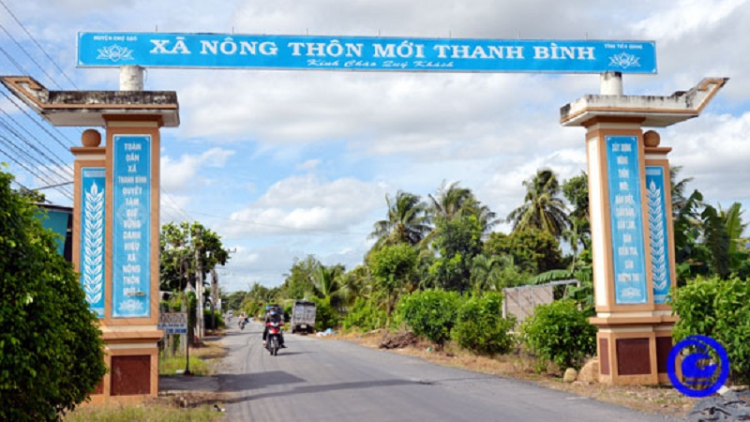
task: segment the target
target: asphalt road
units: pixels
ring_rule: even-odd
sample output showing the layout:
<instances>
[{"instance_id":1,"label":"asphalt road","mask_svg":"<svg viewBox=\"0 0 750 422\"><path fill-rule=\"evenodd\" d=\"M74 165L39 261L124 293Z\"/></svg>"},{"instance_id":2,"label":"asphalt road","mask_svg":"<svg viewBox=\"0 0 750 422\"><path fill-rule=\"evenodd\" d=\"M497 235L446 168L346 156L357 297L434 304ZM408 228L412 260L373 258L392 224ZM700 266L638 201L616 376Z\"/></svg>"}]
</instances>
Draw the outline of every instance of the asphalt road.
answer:
<instances>
[{"instance_id":1,"label":"asphalt road","mask_svg":"<svg viewBox=\"0 0 750 422\"><path fill-rule=\"evenodd\" d=\"M219 375L219 390L230 395L226 407L227 421L270 422L319 422L345 421L368 422L405 421L454 422L461 421L522 421L526 422L549 421L613 422L618 421L667 421L676 419L647 415L624 408L518 381L431 364L419 359L367 348L347 342L284 334L288 348L282 349L276 357L270 356L261 345L262 325L252 322L242 332L234 325L222 342L229 351Z\"/></svg>"}]
</instances>

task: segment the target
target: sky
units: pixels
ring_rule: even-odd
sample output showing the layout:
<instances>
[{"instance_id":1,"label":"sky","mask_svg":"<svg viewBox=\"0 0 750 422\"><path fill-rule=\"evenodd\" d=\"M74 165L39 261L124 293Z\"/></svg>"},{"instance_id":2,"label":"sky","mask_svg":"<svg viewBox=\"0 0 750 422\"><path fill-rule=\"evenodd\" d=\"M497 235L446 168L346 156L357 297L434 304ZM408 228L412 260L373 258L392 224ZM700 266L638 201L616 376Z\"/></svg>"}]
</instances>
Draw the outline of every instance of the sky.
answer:
<instances>
[{"instance_id":1,"label":"sky","mask_svg":"<svg viewBox=\"0 0 750 422\"><path fill-rule=\"evenodd\" d=\"M144 90L177 91L181 126L161 129L161 222L197 221L217 233L231 253L229 264L219 270L219 283L225 291L248 290L255 281L270 287L281 285L295 260L313 254L326 265L344 264L348 270L359 264L374 241L369 236L376 221L386 218L386 197L400 190L423 196L436 193L443 182L459 182L502 218L524 202L523 182L544 167L553 169L562 181L577 175L586 168L584 129L560 126L559 108L587 94L599 94L598 74L357 72L266 70L168 69L147 68ZM472 1L334 0L242 0L202 1L0 0L0 75L31 75L51 90L119 90L119 69L76 68L77 32L163 32L451 38L636 40L656 42L658 75L623 75L625 95L666 95L691 89L706 77L730 77L728 83L697 118L660 130L662 145L672 147L671 164L683 167L679 178L694 177L688 188L700 190L708 203L726 208L736 201L749 208L750 143L750 0L603 1L577 0ZM0 91L0 141L17 132L38 147L28 158L15 146L0 142L0 158L22 186L43 191L54 204L72 206L72 155L68 148L80 145L81 128L56 128L41 120L4 89ZM509 232L509 226L501 223L495 230Z\"/></svg>"}]
</instances>

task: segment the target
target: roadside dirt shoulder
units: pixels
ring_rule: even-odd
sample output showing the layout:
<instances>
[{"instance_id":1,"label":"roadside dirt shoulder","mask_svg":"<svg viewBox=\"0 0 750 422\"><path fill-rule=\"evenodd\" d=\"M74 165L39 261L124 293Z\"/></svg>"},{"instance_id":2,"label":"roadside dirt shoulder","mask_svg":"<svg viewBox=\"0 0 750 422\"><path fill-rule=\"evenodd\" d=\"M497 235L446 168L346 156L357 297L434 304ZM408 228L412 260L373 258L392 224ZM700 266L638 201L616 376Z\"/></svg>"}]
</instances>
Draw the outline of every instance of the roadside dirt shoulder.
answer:
<instances>
[{"instance_id":1,"label":"roadside dirt shoulder","mask_svg":"<svg viewBox=\"0 0 750 422\"><path fill-rule=\"evenodd\" d=\"M648 413L684 418L698 400L683 395L670 386L617 386L577 381L570 383L563 382L561 375L558 371L538 373L535 360L521 353L517 353L490 358L476 355L460 350L455 350L448 345L443 351L435 350L433 345L419 341L406 335L403 339L387 338L386 343L390 345L387 349L395 353L418 357L437 364L465 369L497 376L525 380L542 386L572 393L584 397L620 405ZM385 338L379 331L365 334L339 334L326 338L351 341L367 347L380 348Z\"/></svg>"}]
</instances>

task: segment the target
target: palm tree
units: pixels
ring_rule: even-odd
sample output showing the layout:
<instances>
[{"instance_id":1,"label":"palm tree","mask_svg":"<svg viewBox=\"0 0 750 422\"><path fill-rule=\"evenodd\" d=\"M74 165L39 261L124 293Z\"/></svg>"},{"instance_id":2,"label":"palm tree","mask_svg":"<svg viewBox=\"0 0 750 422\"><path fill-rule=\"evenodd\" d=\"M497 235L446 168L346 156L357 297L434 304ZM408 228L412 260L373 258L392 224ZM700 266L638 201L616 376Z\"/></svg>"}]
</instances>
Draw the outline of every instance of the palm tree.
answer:
<instances>
[{"instance_id":1,"label":"palm tree","mask_svg":"<svg viewBox=\"0 0 750 422\"><path fill-rule=\"evenodd\" d=\"M379 238L374 249L378 249L381 245L403 243L415 245L422 241L431 230L429 217L426 206L421 200L419 196L399 190L393 198L386 195L388 210L387 219L376 222L370 237Z\"/></svg>"},{"instance_id":2,"label":"palm tree","mask_svg":"<svg viewBox=\"0 0 750 422\"><path fill-rule=\"evenodd\" d=\"M460 187L458 182L447 184L444 180L437 192L437 196L429 195L431 202L431 210L436 218L441 218L450 221L461 216L467 216L471 215L476 216L482 227L483 233L489 233L500 221L497 217L495 212L491 211L489 207L480 203L476 198L470 189Z\"/></svg>"},{"instance_id":3,"label":"palm tree","mask_svg":"<svg viewBox=\"0 0 750 422\"><path fill-rule=\"evenodd\" d=\"M312 278L313 288L313 292L316 297L326 300L330 303L332 307L337 308L343 303L342 287L340 281L340 277L344 272L344 267L341 265L335 265L328 267L321 264L315 271Z\"/></svg>"},{"instance_id":4,"label":"palm tree","mask_svg":"<svg viewBox=\"0 0 750 422\"><path fill-rule=\"evenodd\" d=\"M437 218L443 218L450 221L463 214L466 209L466 207L474 198L470 189L464 188L458 186L459 182L454 182L447 185L444 180L437 192L437 196L429 195L432 202L431 209Z\"/></svg>"},{"instance_id":5,"label":"palm tree","mask_svg":"<svg viewBox=\"0 0 750 422\"><path fill-rule=\"evenodd\" d=\"M474 257L472 261L471 282L476 293L497 289L499 278L499 270L506 264L509 257L505 256L480 254Z\"/></svg>"},{"instance_id":6,"label":"palm tree","mask_svg":"<svg viewBox=\"0 0 750 422\"><path fill-rule=\"evenodd\" d=\"M681 210L687 205L689 198L684 195L687 184L693 180L693 178L686 178L676 182L679 173L682 169L682 166L670 166L671 195L672 199L672 203L673 217L676 217Z\"/></svg>"},{"instance_id":7,"label":"palm tree","mask_svg":"<svg viewBox=\"0 0 750 422\"><path fill-rule=\"evenodd\" d=\"M508 216L508 220L513 223L513 230L538 229L549 233L559 238L570 224L565 203L559 196L561 192L561 188L553 171L549 169L540 169L534 177L523 182L527 190L523 205L512 211Z\"/></svg>"}]
</instances>

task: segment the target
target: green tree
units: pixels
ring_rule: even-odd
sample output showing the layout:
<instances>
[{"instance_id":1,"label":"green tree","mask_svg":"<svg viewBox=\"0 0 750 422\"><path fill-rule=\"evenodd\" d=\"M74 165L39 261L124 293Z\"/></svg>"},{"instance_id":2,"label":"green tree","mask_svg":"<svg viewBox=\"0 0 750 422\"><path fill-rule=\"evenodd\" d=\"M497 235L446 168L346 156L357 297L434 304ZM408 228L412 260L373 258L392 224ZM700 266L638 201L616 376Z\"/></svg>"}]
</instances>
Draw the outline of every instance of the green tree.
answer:
<instances>
[{"instance_id":1,"label":"green tree","mask_svg":"<svg viewBox=\"0 0 750 422\"><path fill-rule=\"evenodd\" d=\"M569 224L566 205L560 196L561 190L556 176L551 169L540 169L532 179L524 181L523 185L527 190L524 200L524 204L512 211L507 218L513 225L513 231L531 229L536 229L547 232L556 237L560 237Z\"/></svg>"},{"instance_id":2,"label":"green tree","mask_svg":"<svg viewBox=\"0 0 750 422\"><path fill-rule=\"evenodd\" d=\"M90 310L78 277L70 263L56 253L55 234L44 229L36 217L37 209L28 199L11 190L12 175L0 171L0 251L0 328L0 420L25 421L56 420L63 413L73 409L87 398L106 373L101 335L96 325L99 321Z\"/></svg>"},{"instance_id":3,"label":"green tree","mask_svg":"<svg viewBox=\"0 0 750 422\"><path fill-rule=\"evenodd\" d=\"M506 254L512 256L515 264L525 273L533 274L564 268L559 243L552 234L536 229L516 230L509 235L498 232L491 233L484 245L485 252L491 255L502 255Z\"/></svg>"},{"instance_id":4,"label":"green tree","mask_svg":"<svg viewBox=\"0 0 750 422\"><path fill-rule=\"evenodd\" d=\"M439 188L436 196L429 195L431 202L430 210L435 219L441 219L450 221L460 217L475 216L479 222L482 228L482 233L488 233L499 221L496 215L488 206L484 205L476 198L471 190L467 188L460 187L459 182L455 182L448 184L444 181Z\"/></svg>"},{"instance_id":5,"label":"green tree","mask_svg":"<svg viewBox=\"0 0 750 422\"><path fill-rule=\"evenodd\" d=\"M374 250L384 245L391 245L399 243L404 243L415 245L422 241L431 230L429 217L426 206L417 195L401 191L398 191L393 199L386 194L386 201L388 208L387 218L376 222L370 237L378 239Z\"/></svg>"},{"instance_id":6,"label":"green tree","mask_svg":"<svg viewBox=\"0 0 750 422\"><path fill-rule=\"evenodd\" d=\"M207 275L218 265L225 265L230 257L228 251L223 248L220 236L196 222L192 223L183 222L178 225L173 223L169 223L163 226L160 243L161 252L160 259L160 286L161 290L182 291L189 285L196 286L196 275L200 269L205 285L208 279Z\"/></svg>"},{"instance_id":7,"label":"green tree","mask_svg":"<svg viewBox=\"0 0 750 422\"><path fill-rule=\"evenodd\" d=\"M670 166L671 193L673 216L676 217L688 204L689 197L685 197L685 191L687 187L687 184L694 180L691 178L687 178L677 181L679 173L683 168L680 166Z\"/></svg>"},{"instance_id":8,"label":"green tree","mask_svg":"<svg viewBox=\"0 0 750 422\"><path fill-rule=\"evenodd\" d=\"M429 270L434 279L437 287L460 292L464 292L470 287L471 279L471 268L474 257L482 252L482 227L476 216L459 216L451 220L441 218L437 220L435 237L433 245L437 252L437 256Z\"/></svg>"},{"instance_id":9,"label":"green tree","mask_svg":"<svg viewBox=\"0 0 750 422\"><path fill-rule=\"evenodd\" d=\"M407 244L397 244L399 245L387 246L376 252L371 258L370 263L372 274L376 281L376 285L385 296L386 311L389 318L399 296L403 291L408 283L412 281L416 277L417 252L413 247Z\"/></svg>"},{"instance_id":10,"label":"green tree","mask_svg":"<svg viewBox=\"0 0 750 422\"><path fill-rule=\"evenodd\" d=\"M563 231L562 238L568 242L571 248L572 254L572 265L571 269L575 270L579 248L585 250L590 248L591 236L589 214L588 176L584 171L583 173L568 180L563 183L563 193L566 199L569 201L573 208L569 216L569 227Z\"/></svg>"},{"instance_id":11,"label":"green tree","mask_svg":"<svg viewBox=\"0 0 750 422\"><path fill-rule=\"evenodd\" d=\"M295 258L294 262L281 287L283 297L294 300L301 300L309 297L312 293L314 289L313 280L313 275L321 264L313 255L309 255L304 259Z\"/></svg>"},{"instance_id":12,"label":"green tree","mask_svg":"<svg viewBox=\"0 0 750 422\"><path fill-rule=\"evenodd\" d=\"M466 214L467 206L471 204L473 197L471 190L467 188L460 187L458 182L447 184L444 180L438 191L436 196L429 195L431 202L431 208L436 218L440 218L446 220L451 220Z\"/></svg>"},{"instance_id":13,"label":"green tree","mask_svg":"<svg viewBox=\"0 0 750 422\"><path fill-rule=\"evenodd\" d=\"M241 310L241 305L245 298L246 292L242 291L236 291L222 297L222 301L223 309L237 311Z\"/></svg>"},{"instance_id":14,"label":"green tree","mask_svg":"<svg viewBox=\"0 0 750 422\"><path fill-rule=\"evenodd\" d=\"M343 296L342 285L339 278L345 271L344 265L335 265L327 267L321 264L313 274L312 283L313 281L313 292L315 296L325 301L338 311L343 304Z\"/></svg>"}]
</instances>

